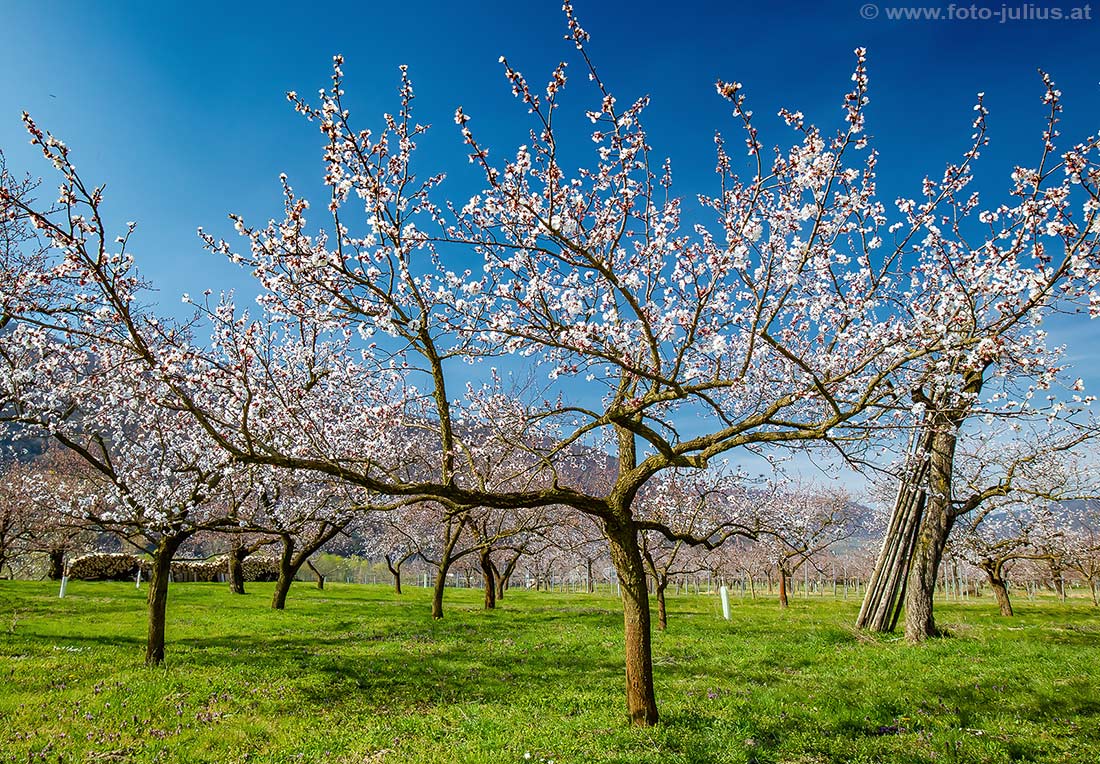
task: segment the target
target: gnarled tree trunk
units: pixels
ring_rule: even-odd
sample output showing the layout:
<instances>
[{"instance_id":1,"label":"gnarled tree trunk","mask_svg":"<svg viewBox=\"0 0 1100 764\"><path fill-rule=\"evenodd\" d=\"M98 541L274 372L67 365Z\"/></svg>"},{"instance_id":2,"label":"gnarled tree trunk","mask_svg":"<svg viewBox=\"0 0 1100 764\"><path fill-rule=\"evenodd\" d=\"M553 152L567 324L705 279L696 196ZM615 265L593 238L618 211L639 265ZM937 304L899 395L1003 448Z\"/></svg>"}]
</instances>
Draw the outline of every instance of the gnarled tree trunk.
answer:
<instances>
[{"instance_id":1,"label":"gnarled tree trunk","mask_svg":"<svg viewBox=\"0 0 1100 764\"><path fill-rule=\"evenodd\" d=\"M1003 566L999 562L989 561L984 561L981 567L986 574L1000 610L1001 616L1012 617L1014 613L1009 596L1007 586L1002 573Z\"/></svg>"},{"instance_id":2,"label":"gnarled tree trunk","mask_svg":"<svg viewBox=\"0 0 1100 764\"><path fill-rule=\"evenodd\" d=\"M789 576L782 566L778 566L779 598L779 604L782 609L789 608L788 591L788 584Z\"/></svg>"}]
</instances>

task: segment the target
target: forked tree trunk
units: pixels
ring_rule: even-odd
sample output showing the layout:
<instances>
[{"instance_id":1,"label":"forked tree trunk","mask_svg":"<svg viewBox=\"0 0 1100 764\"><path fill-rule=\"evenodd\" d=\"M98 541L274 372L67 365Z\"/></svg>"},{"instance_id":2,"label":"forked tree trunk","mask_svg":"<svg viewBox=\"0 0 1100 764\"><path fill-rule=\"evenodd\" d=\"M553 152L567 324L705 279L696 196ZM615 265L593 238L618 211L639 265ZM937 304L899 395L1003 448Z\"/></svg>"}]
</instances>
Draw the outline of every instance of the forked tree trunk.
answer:
<instances>
[{"instance_id":1,"label":"forked tree trunk","mask_svg":"<svg viewBox=\"0 0 1100 764\"><path fill-rule=\"evenodd\" d=\"M444 527L444 541L443 550L437 565L437 576L433 592L431 615L433 619L440 619L444 618L443 603L447 574L451 565L455 562L456 558L452 556L461 536L465 521L465 516L458 518L451 518Z\"/></svg>"},{"instance_id":2,"label":"forked tree trunk","mask_svg":"<svg viewBox=\"0 0 1100 764\"><path fill-rule=\"evenodd\" d=\"M1015 615L1014 614L1006 584L1001 574L998 566L987 568L983 566L999 607L1001 616L1011 617Z\"/></svg>"},{"instance_id":3,"label":"forked tree trunk","mask_svg":"<svg viewBox=\"0 0 1100 764\"><path fill-rule=\"evenodd\" d=\"M316 567L312 561L307 559L306 564L315 575L317 589L322 590L324 589L325 581L325 576Z\"/></svg>"},{"instance_id":4,"label":"forked tree trunk","mask_svg":"<svg viewBox=\"0 0 1100 764\"><path fill-rule=\"evenodd\" d=\"M501 569L490 558L490 565L492 565L495 583L495 597L497 602L503 601L506 590L510 587L510 581L522 556L522 552L518 552L513 555Z\"/></svg>"},{"instance_id":5,"label":"forked tree trunk","mask_svg":"<svg viewBox=\"0 0 1100 764\"><path fill-rule=\"evenodd\" d=\"M495 592L495 597L498 602L504 599L505 593L508 587L508 583L512 574L513 574L518 556L507 564L503 570L498 569L492 562L494 568Z\"/></svg>"},{"instance_id":6,"label":"forked tree trunk","mask_svg":"<svg viewBox=\"0 0 1100 764\"><path fill-rule=\"evenodd\" d=\"M929 461L929 484L925 508L915 546L906 589L905 632L906 639L911 642L919 642L937 635L933 612L934 595L939 566L954 519L952 511L952 483L956 437L954 427L946 427L934 433Z\"/></svg>"},{"instance_id":7,"label":"forked tree trunk","mask_svg":"<svg viewBox=\"0 0 1100 764\"><path fill-rule=\"evenodd\" d=\"M324 578L309 561L310 557L320 549L347 525L341 524L322 523L311 537L306 537L296 554L296 539L289 533L278 534L284 544L279 563L279 574L272 600L272 608L280 610L285 609L287 595L295 577L302 566L307 563L317 576L317 587L323 590Z\"/></svg>"},{"instance_id":8,"label":"forked tree trunk","mask_svg":"<svg viewBox=\"0 0 1100 764\"><path fill-rule=\"evenodd\" d=\"M492 563L489 549L486 547L478 551L480 568L483 576L484 604L484 609L495 609L496 603L496 591L495 570Z\"/></svg>"},{"instance_id":9,"label":"forked tree trunk","mask_svg":"<svg viewBox=\"0 0 1100 764\"><path fill-rule=\"evenodd\" d=\"M605 521L605 532L609 542L610 555L618 575L624 612L624 632L626 691L628 711L632 724L639 726L651 726L657 724L659 720L654 691L651 643L651 624L646 575L640 550L637 528L630 518Z\"/></svg>"},{"instance_id":10,"label":"forked tree trunk","mask_svg":"<svg viewBox=\"0 0 1100 764\"><path fill-rule=\"evenodd\" d=\"M398 595L402 594L401 581L401 574L400 570L402 563L402 559L394 562L389 555L385 555L385 559L387 566L393 577L394 593Z\"/></svg>"},{"instance_id":11,"label":"forked tree trunk","mask_svg":"<svg viewBox=\"0 0 1100 764\"><path fill-rule=\"evenodd\" d=\"M787 582L788 580L788 573L780 566L778 570L779 598L779 604L782 609L787 609L789 606Z\"/></svg>"},{"instance_id":12,"label":"forked tree trunk","mask_svg":"<svg viewBox=\"0 0 1100 764\"><path fill-rule=\"evenodd\" d=\"M152 554L151 570L147 598L148 620L148 630L145 661L146 666L153 667L161 665L164 660L165 648L166 612L171 565L172 560L179 546L190 534L185 534L180 536L167 537L160 540Z\"/></svg>"}]
</instances>

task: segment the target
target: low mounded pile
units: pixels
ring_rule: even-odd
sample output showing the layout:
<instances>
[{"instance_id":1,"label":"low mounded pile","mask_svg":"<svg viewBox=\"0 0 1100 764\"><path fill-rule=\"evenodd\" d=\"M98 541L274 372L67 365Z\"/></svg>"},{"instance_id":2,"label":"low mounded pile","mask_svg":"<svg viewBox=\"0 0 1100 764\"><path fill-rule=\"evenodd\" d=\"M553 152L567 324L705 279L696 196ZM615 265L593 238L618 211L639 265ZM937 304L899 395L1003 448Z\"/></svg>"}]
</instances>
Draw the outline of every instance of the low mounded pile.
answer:
<instances>
[{"instance_id":1,"label":"low mounded pile","mask_svg":"<svg viewBox=\"0 0 1100 764\"><path fill-rule=\"evenodd\" d=\"M69 562L67 575L73 579L96 581L122 581L135 579L139 569L144 579L150 576L150 562L146 557L128 553L90 553L74 558ZM172 580L182 582L218 582L228 573L228 558L223 554L204 560L176 560L171 563ZM275 557L247 557L243 564L244 577L246 581L274 581L278 578L279 564Z\"/></svg>"}]
</instances>

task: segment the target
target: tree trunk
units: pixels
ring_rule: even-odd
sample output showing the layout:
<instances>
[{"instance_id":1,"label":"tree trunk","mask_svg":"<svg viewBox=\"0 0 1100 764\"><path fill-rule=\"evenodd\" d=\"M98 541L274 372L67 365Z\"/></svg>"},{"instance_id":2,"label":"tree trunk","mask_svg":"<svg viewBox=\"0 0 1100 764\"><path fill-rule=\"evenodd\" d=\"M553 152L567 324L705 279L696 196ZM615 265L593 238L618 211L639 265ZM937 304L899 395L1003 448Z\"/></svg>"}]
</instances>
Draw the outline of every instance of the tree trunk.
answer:
<instances>
[{"instance_id":1,"label":"tree trunk","mask_svg":"<svg viewBox=\"0 0 1100 764\"><path fill-rule=\"evenodd\" d=\"M656 584L656 595L658 607L658 629L664 632L667 628L667 611L666 606L665 593L668 583L667 577Z\"/></svg>"},{"instance_id":2,"label":"tree trunk","mask_svg":"<svg viewBox=\"0 0 1100 764\"><path fill-rule=\"evenodd\" d=\"M495 588L496 588L495 596L497 601L503 600L506 588L507 580L503 572L494 569Z\"/></svg>"},{"instance_id":3,"label":"tree trunk","mask_svg":"<svg viewBox=\"0 0 1100 764\"><path fill-rule=\"evenodd\" d=\"M610 556L617 572L624 611L624 637L627 705L632 724L639 726L655 726L659 719L655 698L652 660L650 610L646 583L647 579L640 551L637 528L630 518L605 521L605 532L609 541Z\"/></svg>"},{"instance_id":4,"label":"tree trunk","mask_svg":"<svg viewBox=\"0 0 1100 764\"><path fill-rule=\"evenodd\" d=\"M245 580L243 563L249 552L248 548L244 545L238 542L231 549L228 555L228 573L229 585L231 593L241 595L245 595Z\"/></svg>"},{"instance_id":5,"label":"tree trunk","mask_svg":"<svg viewBox=\"0 0 1100 764\"><path fill-rule=\"evenodd\" d=\"M1051 573L1055 592L1058 596L1061 602L1065 602L1066 598L1066 593L1065 582L1062 568L1051 563Z\"/></svg>"},{"instance_id":6,"label":"tree trunk","mask_svg":"<svg viewBox=\"0 0 1100 764\"><path fill-rule=\"evenodd\" d=\"M789 607L787 581L788 581L788 575L781 566L778 571L779 595L779 604L782 609L786 609Z\"/></svg>"},{"instance_id":7,"label":"tree trunk","mask_svg":"<svg viewBox=\"0 0 1100 764\"><path fill-rule=\"evenodd\" d=\"M436 580L433 591L431 617L436 620L444 618L443 607L443 601L446 578L446 574L449 567L449 562L446 565L442 564L438 567Z\"/></svg>"},{"instance_id":8,"label":"tree trunk","mask_svg":"<svg viewBox=\"0 0 1100 764\"><path fill-rule=\"evenodd\" d=\"M311 560L306 559L306 564L314 574L316 579L316 587L320 590L324 590L325 581L325 577L316 567Z\"/></svg>"},{"instance_id":9,"label":"tree trunk","mask_svg":"<svg viewBox=\"0 0 1100 764\"><path fill-rule=\"evenodd\" d=\"M1011 617L1014 613L1004 579L997 573L992 570L986 569L988 579L997 601L1002 616Z\"/></svg>"},{"instance_id":10,"label":"tree trunk","mask_svg":"<svg viewBox=\"0 0 1100 764\"><path fill-rule=\"evenodd\" d=\"M191 534L164 538L159 541L152 555L151 571L147 597L148 619L148 631L145 660L146 666L153 667L161 665L164 661L165 645L166 613L171 563L178 546Z\"/></svg>"},{"instance_id":11,"label":"tree trunk","mask_svg":"<svg viewBox=\"0 0 1100 764\"><path fill-rule=\"evenodd\" d=\"M400 569L402 562L397 560L396 566L390 556L386 554L385 559L387 566L393 577L394 593L398 595L402 594Z\"/></svg>"},{"instance_id":12,"label":"tree trunk","mask_svg":"<svg viewBox=\"0 0 1100 764\"><path fill-rule=\"evenodd\" d=\"M479 562L483 578L484 598L484 609L495 609L496 603L496 592L495 571L491 559L489 548L484 548L479 551Z\"/></svg>"},{"instance_id":13,"label":"tree trunk","mask_svg":"<svg viewBox=\"0 0 1100 764\"><path fill-rule=\"evenodd\" d=\"M280 558L279 573L272 599L272 609L285 610L287 596L299 566L294 564L294 541L288 536L283 536L283 552Z\"/></svg>"},{"instance_id":14,"label":"tree trunk","mask_svg":"<svg viewBox=\"0 0 1100 764\"><path fill-rule=\"evenodd\" d=\"M939 566L954 519L952 512L952 482L957 430L950 424L940 424L941 429L933 434L929 465L929 483L925 508L915 546L906 588L905 613L905 636L909 642L920 642L937 634L933 612L933 601Z\"/></svg>"},{"instance_id":15,"label":"tree trunk","mask_svg":"<svg viewBox=\"0 0 1100 764\"><path fill-rule=\"evenodd\" d=\"M271 606L273 609L284 610L286 606L286 601L294 576L293 572L286 573L280 565L280 573L276 583Z\"/></svg>"},{"instance_id":16,"label":"tree trunk","mask_svg":"<svg viewBox=\"0 0 1100 764\"><path fill-rule=\"evenodd\" d=\"M65 548L51 548L48 553L49 558L48 577L51 580L60 580L64 574L64 562Z\"/></svg>"}]
</instances>

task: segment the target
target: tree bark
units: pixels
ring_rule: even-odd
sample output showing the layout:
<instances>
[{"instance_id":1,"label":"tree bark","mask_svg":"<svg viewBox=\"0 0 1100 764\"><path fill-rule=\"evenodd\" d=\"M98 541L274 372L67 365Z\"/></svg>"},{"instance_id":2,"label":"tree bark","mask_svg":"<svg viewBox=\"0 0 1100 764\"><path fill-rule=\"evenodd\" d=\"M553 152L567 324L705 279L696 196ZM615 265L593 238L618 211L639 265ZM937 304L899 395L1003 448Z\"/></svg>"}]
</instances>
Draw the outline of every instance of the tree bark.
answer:
<instances>
[{"instance_id":1,"label":"tree bark","mask_svg":"<svg viewBox=\"0 0 1100 764\"><path fill-rule=\"evenodd\" d=\"M347 525L346 523L334 524L323 522L311 537L304 537L300 550L295 553L296 543L294 537L289 533L280 533L279 536L283 543L283 551L280 557L280 570L272 602L273 609L285 609L286 598L294 578L302 566L308 562L310 557L320 549ZM310 567L318 577L318 588L323 590L324 578L310 562Z\"/></svg>"},{"instance_id":2,"label":"tree bark","mask_svg":"<svg viewBox=\"0 0 1100 764\"><path fill-rule=\"evenodd\" d=\"M1011 617L1015 615L1011 603L1006 583L999 573L993 569L983 568L987 575L992 590L995 596L1002 616Z\"/></svg>"},{"instance_id":3,"label":"tree bark","mask_svg":"<svg viewBox=\"0 0 1100 764\"><path fill-rule=\"evenodd\" d=\"M658 607L658 629L662 631L667 630L667 613L665 593L668 583L667 579L657 581L656 588L656 595Z\"/></svg>"},{"instance_id":4,"label":"tree bark","mask_svg":"<svg viewBox=\"0 0 1100 764\"><path fill-rule=\"evenodd\" d=\"M495 609L496 603L496 593L495 570L491 560L490 550L485 546L478 552L480 566L483 578L484 598L484 609Z\"/></svg>"},{"instance_id":5,"label":"tree bark","mask_svg":"<svg viewBox=\"0 0 1100 764\"><path fill-rule=\"evenodd\" d=\"M311 560L306 559L306 564L314 574L316 579L316 585L317 589L322 590L324 589L325 581L325 576L316 567Z\"/></svg>"},{"instance_id":6,"label":"tree bark","mask_svg":"<svg viewBox=\"0 0 1100 764\"><path fill-rule=\"evenodd\" d=\"M433 589L431 617L436 620L444 618L443 605L443 601L447 570L450 564L448 560L445 564L441 563L438 567L436 580Z\"/></svg>"},{"instance_id":7,"label":"tree bark","mask_svg":"<svg viewBox=\"0 0 1100 764\"><path fill-rule=\"evenodd\" d=\"M608 539L611 558L618 575L624 612L624 636L627 704L631 723L637 726L655 726L659 720L654 691L651 640L651 626L646 574L640 551L637 527L630 518L605 520L605 532Z\"/></svg>"},{"instance_id":8,"label":"tree bark","mask_svg":"<svg viewBox=\"0 0 1100 764\"><path fill-rule=\"evenodd\" d=\"M952 484L955 448L957 439L954 424L946 424L933 434L929 465L929 483L925 508L915 546L906 588L905 613L905 636L909 642L918 642L937 635L933 612L933 602L939 566L954 519L952 508Z\"/></svg>"},{"instance_id":9,"label":"tree bark","mask_svg":"<svg viewBox=\"0 0 1100 764\"><path fill-rule=\"evenodd\" d=\"M48 577L51 580L60 580L64 574L64 562L65 548L51 548L48 553L49 558ZM0 564L1 569L3 564Z\"/></svg>"},{"instance_id":10,"label":"tree bark","mask_svg":"<svg viewBox=\"0 0 1100 764\"><path fill-rule=\"evenodd\" d=\"M506 588L507 578L511 575L510 566L514 571L514 564L510 565L506 565L503 571L498 568L494 563L490 562L493 567L495 586L495 597L498 602L503 600Z\"/></svg>"},{"instance_id":11,"label":"tree bark","mask_svg":"<svg viewBox=\"0 0 1100 764\"><path fill-rule=\"evenodd\" d=\"M387 566L393 577L394 593L398 595L402 594L401 581L401 574L400 569L402 564L402 560L398 560L395 565L390 556L386 554L385 559Z\"/></svg>"},{"instance_id":12,"label":"tree bark","mask_svg":"<svg viewBox=\"0 0 1100 764\"><path fill-rule=\"evenodd\" d=\"M238 541L233 545L228 555L228 571L229 587L232 594L245 595L244 559L249 555L249 549L243 544Z\"/></svg>"},{"instance_id":13,"label":"tree bark","mask_svg":"<svg viewBox=\"0 0 1100 764\"><path fill-rule=\"evenodd\" d=\"M490 559L490 563L493 567L496 591L495 595L497 603L503 600L506 591L510 585L510 581L522 556L522 552L517 552L508 560L502 570Z\"/></svg>"},{"instance_id":14,"label":"tree bark","mask_svg":"<svg viewBox=\"0 0 1100 764\"><path fill-rule=\"evenodd\" d=\"M785 609L789 608L788 591L787 585L788 577L787 572L780 566L778 570L779 596L779 602L780 608Z\"/></svg>"},{"instance_id":15,"label":"tree bark","mask_svg":"<svg viewBox=\"0 0 1100 764\"><path fill-rule=\"evenodd\" d=\"M452 556L462 534L465 522L465 516L458 518L450 518L444 528L444 542L443 549L437 564L437 577L433 592L431 617L436 620L444 618L443 607L443 599L445 591L447 571L456 559Z\"/></svg>"},{"instance_id":16,"label":"tree bark","mask_svg":"<svg viewBox=\"0 0 1100 764\"><path fill-rule=\"evenodd\" d=\"M178 546L191 534L184 534L179 536L165 537L159 541L152 555L151 571L147 597L148 621L148 630L145 661L146 666L153 667L161 665L164 661L165 647L166 613L171 563Z\"/></svg>"},{"instance_id":17,"label":"tree bark","mask_svg":"<svg viewBox=\"0 0 1100 764\"><path fill-rule=\"evenodd\" d=\"M1065 602L1066 598L1066 594L1065 581L1062 567L1051 561L1050 566L1054 589L1061 602Z\"/></svg>"},{"instance_id":18,"label":"tree bark","mask_svg":"<svg viewBox=\"0 0 1100 764\"><path fill-rule=\"evenodd\" d=\"M288 535L282 536L283 550L279 563L279 573L276 583L272 601L272 608L278 610L285 609L287 597L300 563L296 565L294 561L294 551L295 545L293 539Z\"/></svg>"}]
</instances>

